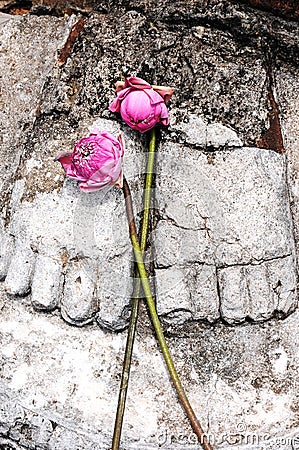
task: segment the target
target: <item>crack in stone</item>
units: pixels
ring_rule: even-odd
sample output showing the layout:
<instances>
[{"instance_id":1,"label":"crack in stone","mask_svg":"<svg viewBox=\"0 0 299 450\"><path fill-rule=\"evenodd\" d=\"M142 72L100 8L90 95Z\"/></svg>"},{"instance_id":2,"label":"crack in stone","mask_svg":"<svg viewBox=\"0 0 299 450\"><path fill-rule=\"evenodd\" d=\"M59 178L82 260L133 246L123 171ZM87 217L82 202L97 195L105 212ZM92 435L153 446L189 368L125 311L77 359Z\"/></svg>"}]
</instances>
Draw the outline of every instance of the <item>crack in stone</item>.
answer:
<instances>
[{"instance_id":1,"label":"crack in stone","mask_svg":"<svg viewBox=\"0 0 299 450\"><path fill-rule=\"evenodd\" d=\"M256 266L261 265L261 264L269 262L286 258L292 256L294 256L293 253L288 253L288 254L276 256L275 257L260 259L262 260L254 259L247 263L236 263L232 264L216 265L217 269L222 269L232 267L237 267ZM209 265L208 262L207 265Z\"/></svg>"},{"instance_id":2,"label":"crack in stone","mask_svg":"<svg viewBox=\"0 0 299 450\"><path fill-rule=\"evenodd\" d=\"M188 263L176 264L175 266L183 268L188 268L192 266L194 264L204 265L210 267L216 267L216 269L222 269L234 267L235 267L258 266L265 263L277 260L285 259L286 258L291 256L295 257L294 256L293 252L288 254L282 255L269 258L267 258L259 260L253 260L249 262L245 263L240 263L226 264L220 265L213 263L198 261L193 261ZM168 269L174 267L173 263L168 265L161 265L155 267L158 269Z\"/></svg>"},{"instance_id":3,"label":"crack in stone","mask_svg":"<svg viewBox=\"0 0 299 450\"><path fill-rule=\"evenodd\" d=\"M198 231L206 231L209 236L208 230L209 230L206 225L206 217L201 217L205 222L203 227L194 227L196 228L191 227L187 227L180 225L172 218L166 214L164 213L160 213L158 217L159 217L157 222L155 226L156 228L160 221L164 221L178 228L183 230Z\"/></svg>"}]
</instances>

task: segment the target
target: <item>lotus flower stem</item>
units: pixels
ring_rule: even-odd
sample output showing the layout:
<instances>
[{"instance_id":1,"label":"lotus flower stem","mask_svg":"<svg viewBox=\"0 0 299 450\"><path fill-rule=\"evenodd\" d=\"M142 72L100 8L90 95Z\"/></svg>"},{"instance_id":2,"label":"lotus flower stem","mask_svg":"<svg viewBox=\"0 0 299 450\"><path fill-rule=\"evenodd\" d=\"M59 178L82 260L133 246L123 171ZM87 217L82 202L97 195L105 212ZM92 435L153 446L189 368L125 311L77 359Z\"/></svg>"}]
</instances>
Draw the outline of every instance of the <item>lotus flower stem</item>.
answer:
<instances>
[{"instance_id":1,"label":"lotus flower stem","mask_svg":"<svg viewBox=\"0 0 299 450\"><path fill-rule=\"evenodd\" d=\"M132 355L136 329L139 309L139 301L141 293L141 281L139 277L139 272L137 271L132 298L132 307L129 326L124 359L122 375L120 386L119 396L112 443L112 450L119 450L124 413L129 379ZM150 139L146 175L144 195L143 220L142 221L140 237L140 246L142 254L145 252L148 234L152 183L155 156L156 138L156 132L154 127L150 132Z\"/></svg>"},{"instance_id":2,"label":"lotus flower stem","mask_svg":"<svg viewBox=\"0 0 299 450\"><path fill-rule=\"evenodd\" d=\"M152 294L143 259L143 253L139 243L133 212L132 200L129 186L126 179L124 177L123 184L123 191L125 196L127 217L128 220L130 236L141 281L151 318L160 346L168 371L181 403L202 446L204 450L213 450L191 406L180 380L167 345L161 325L157 313L154 300Z\"/></svg>"}]
</instances>

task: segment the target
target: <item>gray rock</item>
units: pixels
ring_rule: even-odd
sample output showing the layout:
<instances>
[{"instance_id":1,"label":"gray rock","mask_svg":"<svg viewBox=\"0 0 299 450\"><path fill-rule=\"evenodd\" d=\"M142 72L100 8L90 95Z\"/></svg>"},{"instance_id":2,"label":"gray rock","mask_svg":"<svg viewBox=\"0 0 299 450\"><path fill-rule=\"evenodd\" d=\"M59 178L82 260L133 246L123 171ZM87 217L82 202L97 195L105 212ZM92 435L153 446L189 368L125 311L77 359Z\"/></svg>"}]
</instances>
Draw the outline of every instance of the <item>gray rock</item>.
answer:
<instances>
[{"instance_id":1,"label":"gray rock","mask_svg":"<svg viewBox=\"0 0 299 450\"><path fill-rule=\"evenodd\" d=\"M25 242L21 241L17 241L13 253L5 280L5 287L6 291L10 294L23 296L30 292L32 279L33 277L35 261L35 256L29 244Z\"/></svg>"},{"instance_id":2,"label":"gray rock","mask_svg":"<svg viewBox=\"0 0 299 450\"><path fill-rule=\"evenodd\" d=\"M213 283L204 303L200 292L198 305L194 287L190 289L192 293L196 310L207 310L212 301L214 308L214 319L220 318L216 305L220 302L221 317L231 323L243 321L248 318L256 321L270 319L277 311L284 316L295 310L297 303L295 253L291 214L288 206L288 194L286 182L285 157L266 150L243 148L210 155L173 144L170 149L167 143L160 151L158 159L156 198L156 207L159 212L159 218L155 233L155 269L159 308L164 314L171 313L168 306L177 303L177 309L186 304L175 288L172 293L169 289L170 281L176 279L179 287L182 279L176 275L178 268L184 268L185 274L183 278L187 278L186 268L195 264L208 264L220 276ZM278 301L278 290L282 289L287 300ZM207 288L206 280L202 280L202 288L205 292ZM219 300L216 287L219 282L220 299ZM191 313L191 319L197 319L198 315ZM184 320L176 314L176 321ZM200 318L206 318L202 312ZM161 270L164 276L159 276Z\"/></svg>"},{"instance_id":3,"label":"gray rock","mask_svg":"<svg viewBox=\"0 0 299 450\"><path fill-rule=\"evenodd\" d=\"M162 316L163 322L181 324L188 320L204 320L211 323L219 318L219 298L217 290L217 284L216 267L203 264L198 264L196 263L188 268L179 268L175 265L171 270L169 268L156 270L155 279L156 283L157 303L158 314Z\"/></svg>"},{"instance_id":4,"label":"gray rock","mask_svg":"<svg viewBox=\"0 0 299 450\"><path fill-rule=\"evenodd\" d=\"M199 148L212 150L230 147L242 147L243 145L236 132L232 129L219 123L213 123L207 124L202 117L193 113L189 114L185 111L179 109L177 110L174 109L171 116L169 129L170 133L170 139L174 137L176 141Z\"/></svg>"},{"instance_id":5,"label":"gray rock","mask_svg":"<svg viewBox=\"0 0 299 450\"><path fill-rule=\"evenodd\" d=\"M128 323L128 308L129 304L128 299L131 298L133 290L133 257L131 249L126 249L125 253L120 255L115 255L100 262L98 268L98 299L99 305L97 317L97 322L101 327L116 330L124 329Z\"/></svg>"},{"instance_id":6,"label":"gray rock","mask_svg":"<svg viewBox=\"0 0 299 450\"><path fill-rule=\"evenodd\" d=\"M221 301L221 315L228 323L241 322L248 318L255 321L262 321L270 318L277 313L284 316L290 313L297 307L296 280L295 262L292 256L288 256L284 258L280 258L257 265L233 266L218 270Z\"/></svg>"},{"instance_id":7,"label":"gray rock","mask_svg":"<svg viewBox=\"0 0 299 450\"><path fill-rule=\"evenodd\" d=\"M192 307L191 296L184 271L183 271L178 268L173 268L173 270L163 269L160 270L156 279L156 283L157 287L156 291L158 300L157 307L158 314L162 316L166 316L166 320L174 321L177 323L182 323L192 317ZM163 298L163 302L159 299Z\"/></svg>"},{"instance_id":8,"label":"gray rock","mask_svg":"<svg viewBox=\"0 0 299 450\"><path fill-rule=\"evenodd\" d=\"M0 279L1 281L5 279L10 263L12 255L12 250L14 245L13 241L13 237L7 234L3 228L0 232Z\"/></svg>"},{"instance_id":9,"label":"gray rock","mask_svg":"<svg viewBox=\"0 0 299 450\"><path fill-rule=\"evenodd\" d=\"M2 279L6 276L5 283L6 291L12 294L25 295L31 291L31 303L37 309L50 310L60 307L63 318L73 324L82 325L93 321L96 315L98 323L107 328L120 330L125 327L128 321L128 310L133 282L132 274L134 265L122 192L113 188L90 194L81 193L75 181L66 180L60 192L54 191L50 193L36 192L35 186L30 186L30 201L25 182L16 181L12 194L10 205L10 222L7 228L3 229L1 243ZM141 143L136 143L136 137L129 131L126 135L127 150L124 165L128 179L133 187L134 201L136 216L140 213L142 201L140 174L144 169L146 154L140 152ZM120 130L118 126L110 120L98 119L89 128L99 127L118 134ZM27 181L34 166L43 164L41 155L27 161ZM57 164L55 168L58 174L63 170ZM19 236L14 247L12 236ZM39 183L40 187L45 180Z\"/></svg>"},{"instance_id":10,"label":"gray rock","mask_svg":"<svg viewBox=\"0 0 299 450\"><path fill-rule=\"evenodd\" d=\"M1 340L1 358L5 355L5 361L1 368L0 443L17 449L38 447L50 450L88 449L103 450L110 445L118 391L125 334L104 332L98 326L72 327L62 321L57 315L34 312L20 302L11 303L5 299L0 326ZM277 450L279 439L290 440L284 447L291 450L299 428L294 424L298 399L293 383L297 379L298 311L282 321L270 321L253 325L230 327L220 323L212 327L194 323L169 329L167 340L191 402L216 448L230 449L233 439L240 439L240 448L256 450L256 438L265 449ZM151 334L145 314L140 317L143 322L142 334L137 336L132 369L132 380L123 430L122 446L126 449L159 449L161 445L168 450L188 449L196 444L191 428L174 396L155 338Z\"/></svg>"},{"instance_id":11,"label":"gray rock","mask_svg":"<svg viewBox=\"0 0 299 450\"><path fill-rule=\"evenodd\" d=\"M12 16L9 14L7 14L0 12L0 26L5 24L7 22L12 19ZM1 7L1 3L0 5Z\"/></svg>"},{"instance_id":12,"label":"gray rock","mask_svg":"<svg viewBox=\"0 0 299 450\"><path fill-rule=\"evenodd\" d=\"M83 325L91 322L98 308L97 291L97 273L96 266L91 262L87 260L82 260L70 260L66 271L63 289L63 294L61 302L61 313L63 318L72 324Z\"/></svg>"},{"instance_id":13,"label":"gray rock","mask_svg":"<svg viewBox=\"0 0 299 450\"><path fill-rule=\"evenodd\" d=\"M240 147L243 145L242 141L238 137L236 132L228 127L215 123L217 124L209 124L207 127L207 146L216 149L220 147Z\"/></svg>"},{"instance_id":14,"label":"gray rock","mask_svg":"<svg viewBox=\"0 0 299 450\"><path fill-rule=\"evenodd\" d=\"M11 427L15 422L23 420L25 415L22 407L16 402L11 399L8 395L1 391L1 395L0 424L0 429L1 434L6 435L9 431Z\"/></svg>"},{"instance_id":15,"label":"gray rock","mask_svg":"<svg viewBox=\"0 0 299 450\"><path fill-rule=\"evenodd\" d=\"M219 316L220 299L218 294L217 275L215 267L204 264L200 265L194 264L190 270L189 281L189 286L193 307L192 317L196 320L204 320L210 322L214 322Z\"/></svg>"},{"instance_id":16,"label":"gray rock","mask_svg":"<svg viewBox=\"0 0 299 450\"><path fill-rule=\"evenodd\" d=\"M38 255L35 264L35 269L32 284L31 302L34 308L46 311L50 311L56 308L60 302L62 294L62 283L63 279L62 274L63 270L62 261L56 260L47 256Z\"/></svg>"},{"instance_id":17,"label":"gray rock","mask_svg":"<svg viewBox=\"0 0 299 450\"><path fill-rule=\"evenodd\" d=\"M1 181L0 185L2 194L1 207L5 204L13 183L13 178L18 170L24 142L28 133L32 133L32 128L37 118L42 89L55 63L58 48L62 47L73 24L73 18L59 18L17 16L1 25L0 31L1 35L1 52L0 56L1 76L0 86L1 90L1 101L3 105L0 115L1 131L1 158L6 164L1 166ZM31 33L34 28L35 32Z\"/></svg>"},{"instance_id":18,"label":"gray rock","mask_svg":"<svg viewBox=\"0 0 299 450\"><path fill-rule=\"evenodd\" d=\"M282 63L275 69L276 89L280 107L280 122L284 139L284 144L286 151L286 155L288 163L288 180L290 188L289 190L291 202L295 238L298 252L299 232L298 224L299 222L299 159L298 155L299 137L299 127L297 118L299 110L298 94L299 96L298 68Z\"/></svg>"},{"instance_id":19,"label":"gray rock","mask_svg":"<svg viewBox=\"0 0 299 450\"><path fill-rule=\"evenodd\" d=\"M102 450L110 446L126 334L106 332L126 327L133 280L133 263L121 192L114 190L82 196L75 182L64 180L64 173L52 159L62 151L67 151L95 125L116 133L124 130L127 143L125 172L132 188L136 218L140 219L146 138L126 129L106 108L114 94L113 84L121 76L135 74L157 84L173 85L177 90L170 103L171 127L161 132L152 217L152 237L157 249L149 248L147 255L152 277L156 281L158 311L166 322L167 340L192 405L217 448L230 449L236 438L243 449L295 450L298 418L298 321L293 230L298 244L297 209L298 173L296 112L298 100L295 64L298 46L298 25L235 2L218 1L156 2L131 0L127 2L105 2L105 12L70 17L34 15L16 16L1 22L1 152L1 199L0 274L5 283L0 285L0 371L0 446L11 449ZM199 445L174 395L146 314L141 309L140 326L135 345L130 388L123 430L123 449L185 449ZM271 144L268 150L256 149L269 127L275 98L287 155L274 154ZM35 14L46 14L51 8L36 6ZM61 314L70 323L89 327L71 327L60 318Z\"/></svg>"},{"instance_id":20,"label":"gray rock","mask_svg":"<svg viewBox=\"0 0 299 450\"><path fill-rule=\"evenodd\" d=\"M122 129L107 111L110 88L109 58L99 55L99 46L105 45L107 55L113 42L105 39L115 25L108 21L104 35L96 32L101 23L98 15L87 19L81 39L89 49L88 59L97 61L97 69L92 71L86 65L84 85L81 76L87 55L78 47L61 49L76 19L52 21L47 32L56 36L48 48L48 64L34 69L44 74L36 82L36 91L31 86L29 109L35 102L38 114L31 114L32 122L23 137L15 136L22 159L18 169L19 181L14 178L15 160L5 175L12 186L5 221L9 224L2 238L3 279L8 271L5 283L8 292L23 295L32 290L31 302L35 308L49 310L60 308L64 318L72 323L83 324L96 318L100 326L121 330L126 325L132 285L133 263L127 229L122 196L114 190L92 195L82 195L73 181L65 181L62 190L63 172L53 162L53 157L63 149L70 149L76 140L95 126L118 134ZM203 264L214 274L224 267L265 261L293 254L293 243L289 225L290 217L288 209L282 212L282 204L287 201L284 166L284 160L270 152L253 149L238 149L243 140L250 142L263 125L255 123L258 128L239 139L237 132L242 121L238 116L238 124L217 122L218 116L203 114L205 100L197 110L190 104L182 104L182 93L180 89L172 102L181 101L175 110L166 144L159 149L165 160L157 167L158 188L156 192L158 222L153 236L156 241L156 273L172 266L186 277ZM219 318L219 303L217 281L213 275L207 288L205 281L189 282L181 301L184 306L175 305L176 292L163 301L164 280L158 290L158 304L165 317L178 309L187 310L187 319L212 321ZM141 176L145 166L144 141L134 133L126 131L127 151L125 170L132 187L136 217L141 210ZM196 27L183 41L194 44L193 58L206 58L218 32ZM4 32L3 46L16 46L10 31L17 27L25 40L28 33L28 17L8 23ZM145 24L145 16L125 10L122 19L127 21L139 36ZM253 82L261 90L259 100L264 94L265 70L255 59L255 70L249 73L259 78ZM236 149L220 156L216 153L206 155L178 145L177 141L202 149ZM26 248L10 261L12 236L17 236ZM244 87L251 110L251 119L257 107L250 84L247 79ZM84 275L70 276L75 260L81 261ZM87 293L96 292L97 301L80 291L77 281L83 278ZM15 75L20 77L23 67L23 60L16 55ZM213 92L220 96L222 81L213 79ZM38 29L49 19L34 17L32 24ZM293 299L281 312L285 314L293 309L296 302L294 293ZM171 47L166 57L161 51L156 68L171 56ZM223 72L235 71L237 60L223 67ZM173 34L163 26L163 40L172 40ZM194 98L198 98L201 82L197 77ZM7 75L7 84L18 93L17 87ZM165 290L173 277L169 272L165 279ZM247 69L252 66L251 56L246 52ZM130 52L130 64L138 61L138 51L134 57ZM227 37L221 34L221 46L228 44ZM215 63L220 64L221 57L216 51ZM225 96L224 106L232 93L232 88ZM171 181L163 182L174 172L176 177ZM62 293L61 281L65 275L66 284ZM101 86L96 78L99 72L103 78ZM28 248L34 249L31 258L27 258ZM100 110L105 119L93 113ZM264 108L259 117L267 117ZM174 199L172 193L182 191ZM35 255L38 260L33 270ZM123 38L120 28L118 39ZM23 264L24 258L32 262ZM60 55L55 64L56 52ZM9 93L4 101L9 102Z\"/></svg>"}]
</instances>

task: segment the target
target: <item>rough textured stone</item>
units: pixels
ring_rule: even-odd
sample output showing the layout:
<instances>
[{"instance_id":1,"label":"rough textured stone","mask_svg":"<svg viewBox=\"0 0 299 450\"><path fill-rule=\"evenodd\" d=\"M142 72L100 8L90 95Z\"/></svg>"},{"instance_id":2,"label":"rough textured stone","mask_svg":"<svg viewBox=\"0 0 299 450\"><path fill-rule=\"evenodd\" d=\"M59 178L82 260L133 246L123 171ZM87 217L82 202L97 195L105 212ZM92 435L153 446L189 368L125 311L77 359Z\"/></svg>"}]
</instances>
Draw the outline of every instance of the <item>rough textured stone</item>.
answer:
<instances>
[{"instance_id":1,"label":"rough textured stone","mask_svg":"<svg viewBox=\"0 0 299 450\"><path fill-rule=\"evenodd\" d=\"M97 11L106 12L113 10L117 7L121 7L131 9L138 6L146 8L152 2L139 2L137 5L135 1L123 0L114 0L108 2L104 1L88 0L38 0L28 1L0 0L0 7L11 14L24 14L30 11L40 14L60 14L65 13L69 14L73 12L89 12L93 10ZM249 0L246 4L256 8L268 11L276 15L288 18L292 20L298 20L298 8L295 0ZM191 10L196 11L195 7L199 8L207 5L206 1L197 2L189 0L187 5ZM185 4L182 2L172 2L168 5L165 1L164 8L171 5L175 4L177 15L184 9ZM159 3L156 2L155 9L159 8ZM226 4L232 3L236 3L232 0Z\"/></svg>"},{"instance_id":2,"label":"rough textured stone","mask_svg":"<svg viewBox=\"0 0 299 450\"><path fill-rule=\"evenodd\" d=\"M46 448L50 450L90 449L101 450L109 447L118 392L119 377L124 346L124 334L105 333L95 326L80 328L67 326L57 315L44 315L31 311L22 302L14 303L6 302L2 309L1 334L1 370L0 443L15 448ZM232 449L233 438L251 450L262 448L276 450L283 448L293 450L292 441L298 434L298 397L294 382L297 376L298 358L297 350L298 334L298 316L296 312L284 321L273 321L253 326L228 327L221 324L212 327L195 324L183 328L169 329L168 341L180 374L193 405L216 448ZM133 360L132 377L124 426L123 449L188 449L197 445L189 425L177 403L154 339L143 324L142 335L138 334ZM286 443L281 447L278 443L284 439Z\"/></svg>"},{"instance_id":3,"label":"rough textured stone","mask_svg":"<svg viewBox=\"0 0 299 450\"><path fill-rule=\"evenodd\" d=\"M298 226L299 222L299 158L298 154L299 142L299 125L298 121L299 107L299 68L284 64L281 61L277 66L275 74L277 90L277 96L279 100L280 112L282 128L285 146L287 151L288 167L288 173L290 189L291 206L294 219L294 232L298 251L299 234L299 230Z\"/></svg>"},{"instance_id":4,"label":"rough textured stone","mask_svg":"<svg viewBox=\"0 0 299 450\"><path fill-rule=\"evenodd\" d=\"M3 100L8 108L12 108L12 97L19 113L1 117L4 129L2 155L7 164L2 177L2 192L7 191L7 197L3 196L3 219L10 222L7 231L2 226L1 250L2 280L7 275L5 283L7 291L13 294L24 295L30 292L32 282L32 304L39 309L49 310L60 306L64 318L72 323L81 324L93 320L96 312L98 321L107 327L122 328L128 323L121 318L130 298L132 262L128 235L119 231L126 227L124 208L120 195L115 191L88 197L80 195L75 183L67 182L62 194L58 193L64 177L63 172L52 159L67 146L71 147L76 139L61 119L58 127L51 122L55 121L54 102L46 94L45 101L40 100L41 91L51 66L56 79L55 60L75 22L74 18L66 20L32 17L11 19L4 27L2 44L8 54L16 46L14 34L20 33L24 42L33 25L37 36L32 48L24 50L21 43L18 54L14 50L14 77L9 76L8 60L1 64L8 69L2 80ZM72 260L80 258L84 272L80 277L88 283L88 277L92 276L90 267L98 264L107 266L105 271L103 266L97 279L100 298L99 306L91 298L89 307L84 301L77 280L79 276L70 276ZM139 159L140 163L127 169L128 177L134 179L144 165L144 157L140 158L142 145L127 131L127 154ZM34 57L35 65L30 65L34 75L25 78L29 87L27 91L20 86L27 58L33 61L34 46L39 46L39 38L48 42L39 47L44 56ZM115 307L111 311L111 299L120 286L111 287L110 291L101 288L111 284L111 277L119 275L119 271L126 271L127 277L123 279L128 286L114 301ZM78 129L78 137L90 127L98 126L116 132L120 131L119 127L110 121L89 120ZM26 118L28 125L24 133L18 135L15 130L20 130L20 123ZM121 253L129 256L118 260L121 264L117 268L113 259ZM18 237L15 249L12 243L14 235ZM48 28L45 34L38 32L41 27ZM73 303L73 296L77 292L79 301ZM14 177L17 172L20 180L15 182ZM139 209L140 198L136 203L137 213ZM45 114L46 118L39 121L39 116ZM55 281L66 279L54 286ZM92 257L91 264L87 260ZM22 102L21 109L18 102ZM49 122L47 114L51 117Z\"/></svg>"},{"instance_id":5,"label":"rough textured stone","mask_svg":"<svg viewBox=\"0 0 299 450\"><path fill-rule=\"evenodd\" d=\"M110 446L126 334L106 332L126 327L133 279L133 263L121 193L114 189L86 196L81 194L73 181L64 181L64 173L52 159L61 151L70 151L75 141L97 125L115 133L124 131L127 143L125 172L132 188L137 221L140 217L146 138L128 130L106 108L114 94L113 85L122 75L135 74L155 83L174 85L177 91L170 104L171 127L160 134L151 226L152 233L147 258L157 289L157 305L177 367L196 412L218 448L229 450L236 447L253 450L295 450L298 443L298 323L294 242L290 204L294 220L295 239L298 243L297 194L297 96L298 25L233 1L121 1L97 2L97 12L90 13L91 2L34 2L23 17L0 15L1 55L1 161L1 183L0 274L1 278L0 369L0 447L9 449L104 450ZM185 449L198 446L173 392L155 340L150 334L147 315L143 309L136 344L124 428L123 449ZM60 316L70 323L84 327L70 327ZM275 154L285 148L287 155Z\"/></svg>"},{"instance_id":6,"label":"rough textured stone","mask_svg":"<svg viewBox=\"0 0 299 450\"><path fill-rule=\"evenodd\" d=\"M56 164L56 173L52 173L37 185L30 185L30 175L37 166L41 178L43 173L44 156L42 152L35 159L31 158L26 162L24 172L26 178L15 183L10 205L10 224L3 234L2 245L3 279L7 270L5 284L7 292L17 295L26 295L32 290L31 298L33 306L39 309L50 310L59 306L63 318L73 324L87 324L96 317L98 322L107 328L120 329L127 325L128 316L127 311L132 290L133 259L126 220L125 208L122 193L116 189L109 189L89 195L80 192L75 181L66 180L62 192L42 193L36 192L36 186L43 190L43 182L49 179L63 176L63 170ZM145 155L140 152L141 143L135 145L137 137L130 139L131 133L126 133L127 153L124 164L127 176L134 186L136 212L140 211L142 196L137 176L145 165ZM102 129L119 130L118 126L107 120L96 120L90 128L97 126ZM16 245L12 247L11 240L13 236L17 236ZM53 147L52 157L59 152L59 148ZM11 251L13 255L10 261Z\"/></svg>"},{"instance_id":7,"label":"rough textured stone","mask_svg":"<svg viewBox=\"0 0 299 450\"><path fill-rule=\"evenodd\" d=\"M287 316L297 305L295 253L291 214L288 206L288 192L286 183L285 158L267 150L242 148L210 154L169 143L160 149L157 167L156 206L158 218L155 234L155 271L159 310L164 314L172 314L169 305L177 311L176 320L182 320L177 310L182 309L182 315L186 316L185 309L189 312L188 318L198 319L198 314L192 314L194 305L196 310L206 310L212 302L214 311L213 320L221 317L231 323L250 319L258 321L268 319L278 312ZM200 294L197 298L193 285L188 282L190 268L195 264L209 264L220 277L214 277L210 293L204 300ZM199 290L208 288L204 276ZM287 297L287 301L279 301L281 290ZM217 284L220 295L218 299ZM181 289L185 295L180 295Z\"/></svg>"},{"instance_id":8,"label":"rough textured stone","mask_svg":"<svg viewBox=\"0 0 299 450\"><path fill-rule=\"evenodd\" d=\"M170 139L174 139L182 143L189 144L196 147L206 149L216 149L228 147L240 147L243 145L242 141L238 138L237 134L234 130L219 123L212 123L208 124L199 116L195 114L189 114L179 109L177 111L173 110L171 118Z\"/></svg>"},{"instance_id":9,"label":"rough textured stone","mask_svg":"<svg viewBox=\"0 0 299 450\"><path fill-rule=\"evenodd\" d=\"M98 308L98 300L96 284L97 280L97 273L96 266L88 261L79 259L79 260L70 261L65 275L63 296L61 302L61 313L63 318L72 323L77 324L85 324L91 322ZM89 266L87 270L86 269L87 264Z\"/></svg>"},{"instance_id":10,"label":"rough textured stone","mask_svg":"<svg viewBox=\"0 0 299 450\"><path fill-rule=\"evenodd\" d=\"M1 45L0 64L3 69L1 73L1 111L0 115L1 127L1 159L5 162L5 166L1 164L1 178L2 206L10 192L13 178L17 172L23 148L22 144L27 133L31 133L36 117L42 89L50 72L53 70L57 49L62 46L69 32L73 19L63 19L43 17L38 18L32 17L13 17L13 19L6 22L0 27L1 39ZM35 33L31 33L34 27ZM31 46L27 45L30 40Z\"/></svg>"},{"instance_id":11,"label":"rough textured stone","mask_svg":"<svg viewBox=\"0 0 299 450\"><path fill-rule=\"evenodd\" d=\"M158 312L165 322L181 324L188 320L206 320L209 322L213 322L219 318L219 299L217 289L217 283L216 268L208 265L195 263L187 269L178 268L176 266L170 269L164 269L156 270L155 279L156 283L157 303Z\"/></svg>"},{"instance_id":12,"label":"rough textured stone","mask_svg":"<svg viewBox=\"0 0 299 450\"><path fill-rule=\"evenodd\" d=\"M1 233L0 242L0 277L1 281L4 280L7 274L11 259L13 246L13 240L12 236L7 235L7 233L2 229L0 232Z\"/></svg>"},{"instance_id":13,"label":"rough textured stone","mask_svg":"<svg viewBox=\"0 0 299 450\"><path fill-rule=\"evenodd\" d=\"M10 294L18 295L22 296L28 294L30 290L33 274L35 262L35 257L33 252L28 243L21 241L17 241L15 246L13 250L13 254L11 260L6 276L5 281L5 287L6 291ZM7 259L6 254L3 258Z\"/></svg>"},{"instance_id":14,"label":"rough textured stone","mask_svg":"<svg viewBox=\"0 0 299 450\"><path fill-rule=\"evenodd\" d=\"M37 309L48 311L55 309L58 306L62 292L62 274L63 272L62 261L59 265L58 261L48 256L38 255L36 259L34 275L32 283L32 290L31 299L33 306Z\"/></svg>"},{"instance_id":15,"label":"rough textured stone","mask_svg":"<svg viewBox=\"0 0 299 450\"><path fill-rule=\"evenodd\" d=\"M221 314L226 321L230 323L242 321L246 319L250 319L255 321L266 320L277 313L284 315L289 314L297 305L297 301L296 284L297 286L296 272L294 269L294 258L291 256L267 262L254 266L235 266L222 269L219 270L219 283L221 302Z\"/></svg>"}]
</instances>

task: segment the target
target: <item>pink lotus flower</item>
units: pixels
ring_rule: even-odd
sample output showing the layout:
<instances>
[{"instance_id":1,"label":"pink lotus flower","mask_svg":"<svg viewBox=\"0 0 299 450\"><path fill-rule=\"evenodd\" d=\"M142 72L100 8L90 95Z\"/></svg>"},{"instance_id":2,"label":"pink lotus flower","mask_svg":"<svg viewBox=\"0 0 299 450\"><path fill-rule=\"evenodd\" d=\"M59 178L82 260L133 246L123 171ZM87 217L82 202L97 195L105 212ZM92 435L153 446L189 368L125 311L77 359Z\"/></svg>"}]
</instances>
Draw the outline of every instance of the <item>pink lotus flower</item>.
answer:
<instances>
[{"instance_id":1,"label":"pink lotus flower","mask_svg":"<svg viewBox=\"0 0 299 450\"><path fill-rule=\"evenodd\" d=\"M79 188L84 191L89 192L98 190L108 186L114 186L122 188L123 179L122 168L122 160L125 148L123 136L121 135L116 139L110 132L100 132L97 128L90 133L88 137L80 139L76 144L72 153L65 153L60 155L56 158L62 165L68 177L73 178L80 181Z\"/></svg>"},{"instance_id":2,"label":"pink lotus flower","mask_svg":"<svg viewBox=\"0 0 299 450\"><path fill-rule=\"evenodd\" d=\"M157 86L152 86L140 78L134 77L129 77L123 82L117 82L116 85L117 96L108 108L113 112L120 112L122 118L130 127L143 133L154 127L158 123L165 125L169 124L168 112L165 103L169 100L175 90L169 87Z\"/></svg>"}]
</instances>

